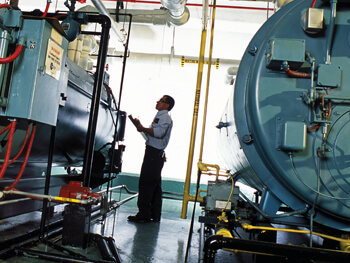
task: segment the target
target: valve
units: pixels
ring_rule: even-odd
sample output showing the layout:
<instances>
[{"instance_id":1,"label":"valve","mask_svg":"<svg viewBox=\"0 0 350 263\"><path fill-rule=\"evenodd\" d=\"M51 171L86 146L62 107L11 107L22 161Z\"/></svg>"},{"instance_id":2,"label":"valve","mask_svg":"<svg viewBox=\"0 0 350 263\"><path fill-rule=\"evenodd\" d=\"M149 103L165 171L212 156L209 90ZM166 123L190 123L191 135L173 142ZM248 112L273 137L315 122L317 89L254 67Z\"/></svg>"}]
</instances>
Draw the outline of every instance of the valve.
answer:
<instances>
[{"instance_id":1,"label":"valve","mask_svg":"<svg viewBox=\"0 0 350 263\"><path fill-rule=\"evenodd\" d=\"M78 181L70 181L68 185L63 185L60 190L59 196L62 197L76 199L82 200L91 199L93 200L93 204L95 204L99 203L101 195L101 193L93 193L91 188L89 187L84 187L82 186L82 182Z\"/></svg>"}]
</instances>

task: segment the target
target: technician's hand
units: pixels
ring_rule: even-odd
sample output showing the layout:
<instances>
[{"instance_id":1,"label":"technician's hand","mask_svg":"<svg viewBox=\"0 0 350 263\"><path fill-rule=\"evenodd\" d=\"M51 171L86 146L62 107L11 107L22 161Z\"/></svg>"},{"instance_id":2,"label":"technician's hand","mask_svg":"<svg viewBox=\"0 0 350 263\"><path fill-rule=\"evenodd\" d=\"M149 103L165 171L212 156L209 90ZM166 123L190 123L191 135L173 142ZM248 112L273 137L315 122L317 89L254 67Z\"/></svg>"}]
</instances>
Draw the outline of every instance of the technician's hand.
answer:
<instances>
[{"instance_id":1,"label":"technician's hand","mask_svg":"<svg viewBox=\"0 0 350 263\"><path fill-rule=\"evenodd\" d=\"M142 124L141 124L139 119L135 118L135 122L138 124L136 125L137 131L141 132L143 128Z\"/></svg>"}]
</instances>

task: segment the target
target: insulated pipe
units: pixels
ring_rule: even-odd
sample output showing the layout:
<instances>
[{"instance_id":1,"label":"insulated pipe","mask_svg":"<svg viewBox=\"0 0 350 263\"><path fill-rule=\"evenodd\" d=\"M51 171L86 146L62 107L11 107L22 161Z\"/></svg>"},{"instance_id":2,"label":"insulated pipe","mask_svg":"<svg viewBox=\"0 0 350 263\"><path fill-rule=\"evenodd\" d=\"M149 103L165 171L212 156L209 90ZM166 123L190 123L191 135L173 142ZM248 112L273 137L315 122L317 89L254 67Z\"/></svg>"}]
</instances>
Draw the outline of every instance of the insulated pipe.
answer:
<instances>
[{"instance_id":1,"label":"insulated pipe","mask_svg":"<svg viewBox=\"0 0 350 263\"><path fill-rule=\"evenodd\" d=\"M119 28L118 28L117 24L114 20L110 15L108 11L100 0L91 0L94 5L98 10L100 13L101 14L107 16L111 21L111 27L112 31L116 34L118 38L123 44L123 46L126 42L126 37L120 33L121 29Z\"/></svg>"},{"instance_id":2,"label":"insulated pipe","mask_svg":"<svg viewBox=\"0 0 350 263\"><path fill-rule=\"evenodd\" d=\"M183 16L183 15L185 11L186 0L161 0L162 5L169 10L170 13L172 17L177 18Z\"/></svg>"},{"instance_id":3,"label":"insulated pipe","mask_svg":"<svg viewBox=\"0 0 350 263\"><path fill-rule=\"evenodd\" d=\"M169 10L170 19L169 20L172 25L181 25L187 22L189 18L189 11L186 7L186 0L161 0L162 5Z\"/></svg>"},{"instance_id":4,"label":"insulated pipe","mask_svg":"<svg viewBox=\"0 0 350 263\"><path fill-rule=\"evenodd\" d=\"M186 23L189 19L190 15L189 16L189 11L187 7L185 7L185 12L182 16L177 18L177 17L172 16L169 10L165 9L144 10L132 9L124 9L119 11L120 14L132 14L133 18L133 20L132 18L133 23L140 23L144 24L147 23L151 24L156 25L180 26ZM116 10L109 10L112 16L116 15L112 13ZM124 21L129 23L129 21L127 17L125 17Z\"/></svg>"}]
</instances>

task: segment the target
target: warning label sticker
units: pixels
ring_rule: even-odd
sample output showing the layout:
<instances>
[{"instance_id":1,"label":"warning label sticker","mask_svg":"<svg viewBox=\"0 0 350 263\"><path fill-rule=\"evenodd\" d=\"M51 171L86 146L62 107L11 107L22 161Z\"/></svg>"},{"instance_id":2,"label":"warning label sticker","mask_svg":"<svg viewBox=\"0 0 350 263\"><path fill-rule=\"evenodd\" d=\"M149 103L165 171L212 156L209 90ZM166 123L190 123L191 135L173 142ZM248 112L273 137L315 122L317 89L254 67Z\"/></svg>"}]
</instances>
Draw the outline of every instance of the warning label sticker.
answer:
<instances>
[{"instance_id":1,"label":"warning label sticker","mask_svg":"<svg viewBox=\"0 0 350 263\"><path fill-rule=\"evenodd\" d=\"M50 39L48 39L48 44L45 62L45 73L49 75L58 80L59 80L62 61L64 50L64 49L60 47L57 43Z\"/></svg>"}]
</instances>

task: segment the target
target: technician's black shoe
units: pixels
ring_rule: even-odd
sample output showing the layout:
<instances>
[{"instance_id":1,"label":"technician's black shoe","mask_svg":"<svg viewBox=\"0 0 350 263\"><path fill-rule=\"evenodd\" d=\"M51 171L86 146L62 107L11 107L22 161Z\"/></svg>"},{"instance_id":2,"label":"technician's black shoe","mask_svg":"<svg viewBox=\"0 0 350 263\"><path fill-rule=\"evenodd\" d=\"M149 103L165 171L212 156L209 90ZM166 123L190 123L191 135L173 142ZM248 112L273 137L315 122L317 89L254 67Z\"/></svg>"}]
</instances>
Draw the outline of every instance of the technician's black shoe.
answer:
<instances>
[{"instance_id":1,"label":"technician's black shoe","mask_svg":"<svg viewBox=\"0 0 350 263\"><path fill-rule=\"evenodd\" d=\"M151 222L160 222L160 218L151 218Z\"/></svg>"},{"instance_id":2,"label":"technician's black shoe","mask_svg":"<svg viewBox=\"0 0 350 263\"><path fill-rule=\"evenodd\" d=\"M128 220L132 222L139 223L147 223L152 221L150 219L138 217L137 215L135 216L130 215L129 217L128 215Z\"/></svg>"}]
</instances>

